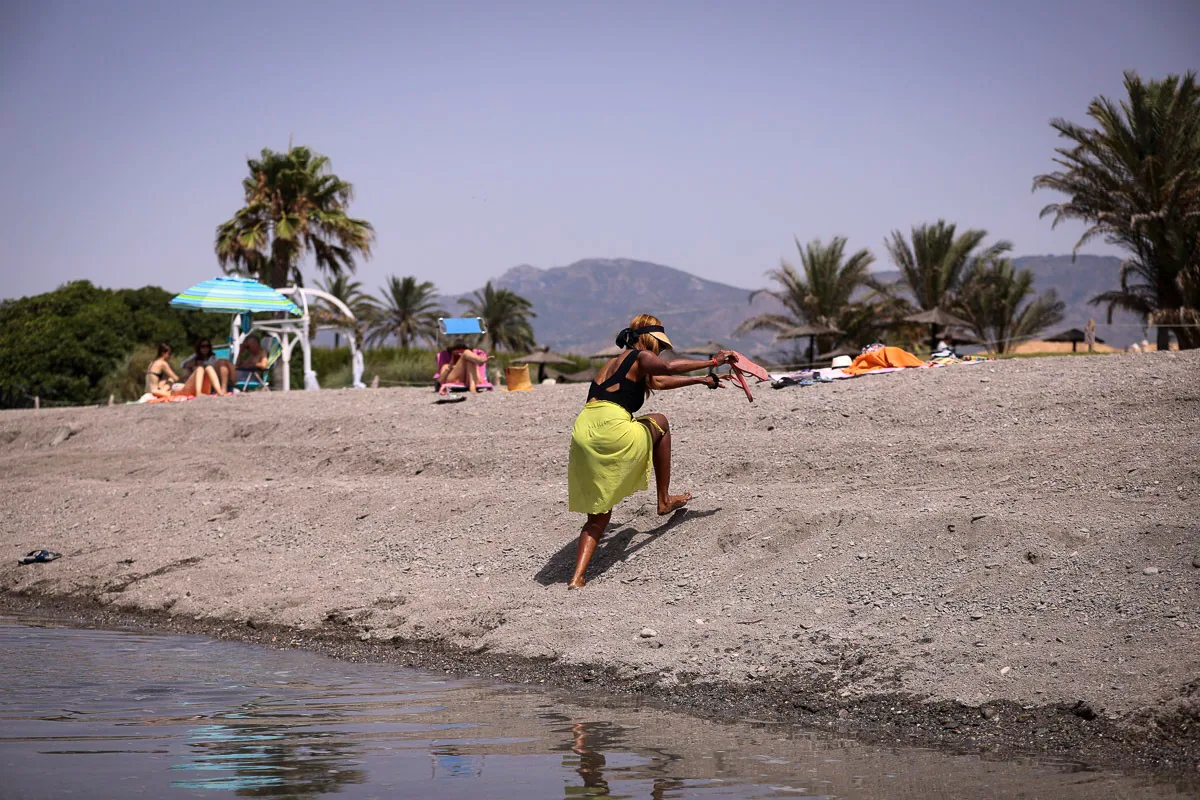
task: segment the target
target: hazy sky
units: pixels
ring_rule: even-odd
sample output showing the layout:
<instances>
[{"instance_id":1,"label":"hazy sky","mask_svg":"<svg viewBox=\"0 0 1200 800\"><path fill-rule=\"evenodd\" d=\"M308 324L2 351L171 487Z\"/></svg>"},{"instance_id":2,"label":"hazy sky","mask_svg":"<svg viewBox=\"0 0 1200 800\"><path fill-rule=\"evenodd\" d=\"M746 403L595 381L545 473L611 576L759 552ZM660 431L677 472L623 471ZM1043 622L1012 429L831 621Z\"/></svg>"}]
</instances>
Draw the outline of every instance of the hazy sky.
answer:
<instances>
[{"instance_id":1,"label":"hazy sky","mask_svg":"<svg viewBox=\"0 0 1200 800\"><path fill-rule=\"evenodd\" d=\"M246 158L264 148L285 149L290 138L325 154L358 191L351 212L376 224L378 245L358 274L373 289L389 274L414 274L447 290L467 290L521 262L549 268L587 257L629 257L662 263L737 285L762 286L762 272L795 253L792 240L843 234L887 262L881 242L890 230L942 217L1013 240L1017 254L1070 252L1079 228L1052 229L1037 213L1055 195L1029 192L1033 175L1052 168L1052 116L1081 119L1096 94L1120 95L1124 68L1152 77L1200 67L1200 4L1196 0L1039 2L464 2L396 3L48 2L9 0L0 6L0 176L0 298L38 292L79 277L112 287L157 284L173 290L219 273L212 249L214 227L238 209Z\"/></svg>"}]
</instances>

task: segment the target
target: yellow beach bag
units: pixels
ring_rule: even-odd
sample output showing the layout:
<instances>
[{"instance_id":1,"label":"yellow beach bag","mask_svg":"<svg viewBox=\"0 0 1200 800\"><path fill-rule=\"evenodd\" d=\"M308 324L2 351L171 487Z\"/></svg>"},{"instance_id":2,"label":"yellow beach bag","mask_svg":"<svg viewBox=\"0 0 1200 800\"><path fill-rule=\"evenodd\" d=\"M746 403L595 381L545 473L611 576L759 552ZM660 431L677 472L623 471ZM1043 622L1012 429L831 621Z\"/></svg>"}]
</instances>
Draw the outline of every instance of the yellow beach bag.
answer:
<instances>
[{"instance_id":1,"label":"yellow beach bag","mask_svg":"<svg viewBox=\"0 0 1200 800\"><path fill-rule=\"evenodd\" d=\"M505 380L508 391L523 391L532 389L529 373L529 369L528 365L521 365L517 366L509 366L505 367Z\"/></svg>"}]
</instances>

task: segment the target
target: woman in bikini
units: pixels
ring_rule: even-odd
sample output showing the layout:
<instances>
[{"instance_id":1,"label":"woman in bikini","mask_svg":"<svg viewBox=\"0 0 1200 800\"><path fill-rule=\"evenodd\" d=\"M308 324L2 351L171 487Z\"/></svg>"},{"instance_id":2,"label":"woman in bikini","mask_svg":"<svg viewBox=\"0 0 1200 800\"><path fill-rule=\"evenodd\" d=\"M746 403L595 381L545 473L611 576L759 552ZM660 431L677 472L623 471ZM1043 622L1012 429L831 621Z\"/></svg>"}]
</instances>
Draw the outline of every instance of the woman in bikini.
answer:
<instances>
[{"instance_id":1,"label":"woman in bikini","mask_svg":"<svg viewBox=\"0 0 1200 800\"><path fill-rule=\"evenodd\" d=\"M450 357L449 362L440 368L437 382L442 385L438 392L444 395L450 391L446 384L460 384L465 385L471 394L477 391L479 366L489 359L468 348L462 340L453 343L448 351Z\"/></svg>"},{"instance_id":2,"label":"woman in bikini","mask_svg":"<svg viewBox=\"0 0 1200 800\"><path fill-rule=\"evenodd\" d=\"M156 359L149 365L146 375L146 392L158 398L166 398L184 396L194 397L207 393L218 385L218 376L212 366L201 366L193 370L186 381L182 381L170 366L169 360L172 353L171 347L164 343L158 343Z\"/></svg>"},{"instance_id":3,"label":"woman in bikini","mask_svg":"<svg viewBox=\"0 0 1200 800\"><path fill-rule=\"evenodd\" d=\"M659 413L634 418L651 390L665 390L700 385L719 389L722 379L710 370L735 359L735 353L722 350L710 360L679 359L668 362L659 357L661 350L672 346L659 319L645 314L636 316L615 342L626 350L603 366L589 389L588 400L574 423L569 458L569 510L588 515L579 538L576 567L568 589L584 587L586 568L610 520L613 506L632 493L648 488L651 462L654 468L659 515L667 515L684 506L691 498L690 494L670 495L671 441L667 417ZM704 377L687 377L686 373L707 369L711 372Z\"/></svg>"}]
</instances>

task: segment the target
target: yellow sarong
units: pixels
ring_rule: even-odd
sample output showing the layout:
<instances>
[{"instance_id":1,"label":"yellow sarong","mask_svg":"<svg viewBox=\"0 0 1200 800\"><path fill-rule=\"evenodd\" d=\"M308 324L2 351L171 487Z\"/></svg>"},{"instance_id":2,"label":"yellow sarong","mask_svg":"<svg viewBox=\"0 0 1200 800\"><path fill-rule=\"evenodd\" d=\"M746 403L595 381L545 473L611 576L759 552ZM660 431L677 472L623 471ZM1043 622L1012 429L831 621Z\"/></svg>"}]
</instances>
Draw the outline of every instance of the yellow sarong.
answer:
<instances>
[{"instance_id":1,"label":"yellow sarong","mask_svg":"<svg viewBox=\"0 0 1200 800\"><path fill-rule=\"evenodd\" d=\"M651 468L652 440L649 429L637 421L620 405L607 401L587 403L574 422L569 458L568 476L569 486L569 511L595 515L608 512L621 500L634 493L648 488Z\"/></svg>"}]
</instances>

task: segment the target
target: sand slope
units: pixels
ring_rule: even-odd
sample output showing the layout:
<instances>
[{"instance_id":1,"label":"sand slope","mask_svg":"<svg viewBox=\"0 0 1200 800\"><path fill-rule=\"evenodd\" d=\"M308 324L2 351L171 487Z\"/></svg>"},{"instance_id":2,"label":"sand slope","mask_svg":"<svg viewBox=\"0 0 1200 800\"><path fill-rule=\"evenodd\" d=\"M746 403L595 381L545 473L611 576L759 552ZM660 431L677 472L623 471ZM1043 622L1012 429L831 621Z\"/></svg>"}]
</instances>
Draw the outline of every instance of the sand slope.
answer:
<instances>
[{"instance_id":1,"label":"sand slope","mask_svg":"<svg viewBox=\"0 0 1200 800\"><path fill-rule=\"evenodd\" d=\"M343 627L371 639L435 639L477 649L611 667L628 678L665 684L781 678L811 682L844 699L900 691L975 704L1009 698L1030 705L1085 702L1103 717L1174 725L1195 717L1200 652L1200 352L1013 361L891 374L804 388L761 389L753 406L735 391L687 390L656 394L646 405L671 417L676 450L674 489L696 492L691 512L666 522L656 517L649 492L619 505L584 592L565 592L580 517L566 512L566 458L570 426L587 387L564 386L478 396L458 405L437 407L424 389L298 392L155 406L0 413L0 469L4 502L0 591L93 598L120 606L304 628ZM51 564L17 567L14 559L36 546L60 550L65 558Z\"/></svg>"}]
</instances>

